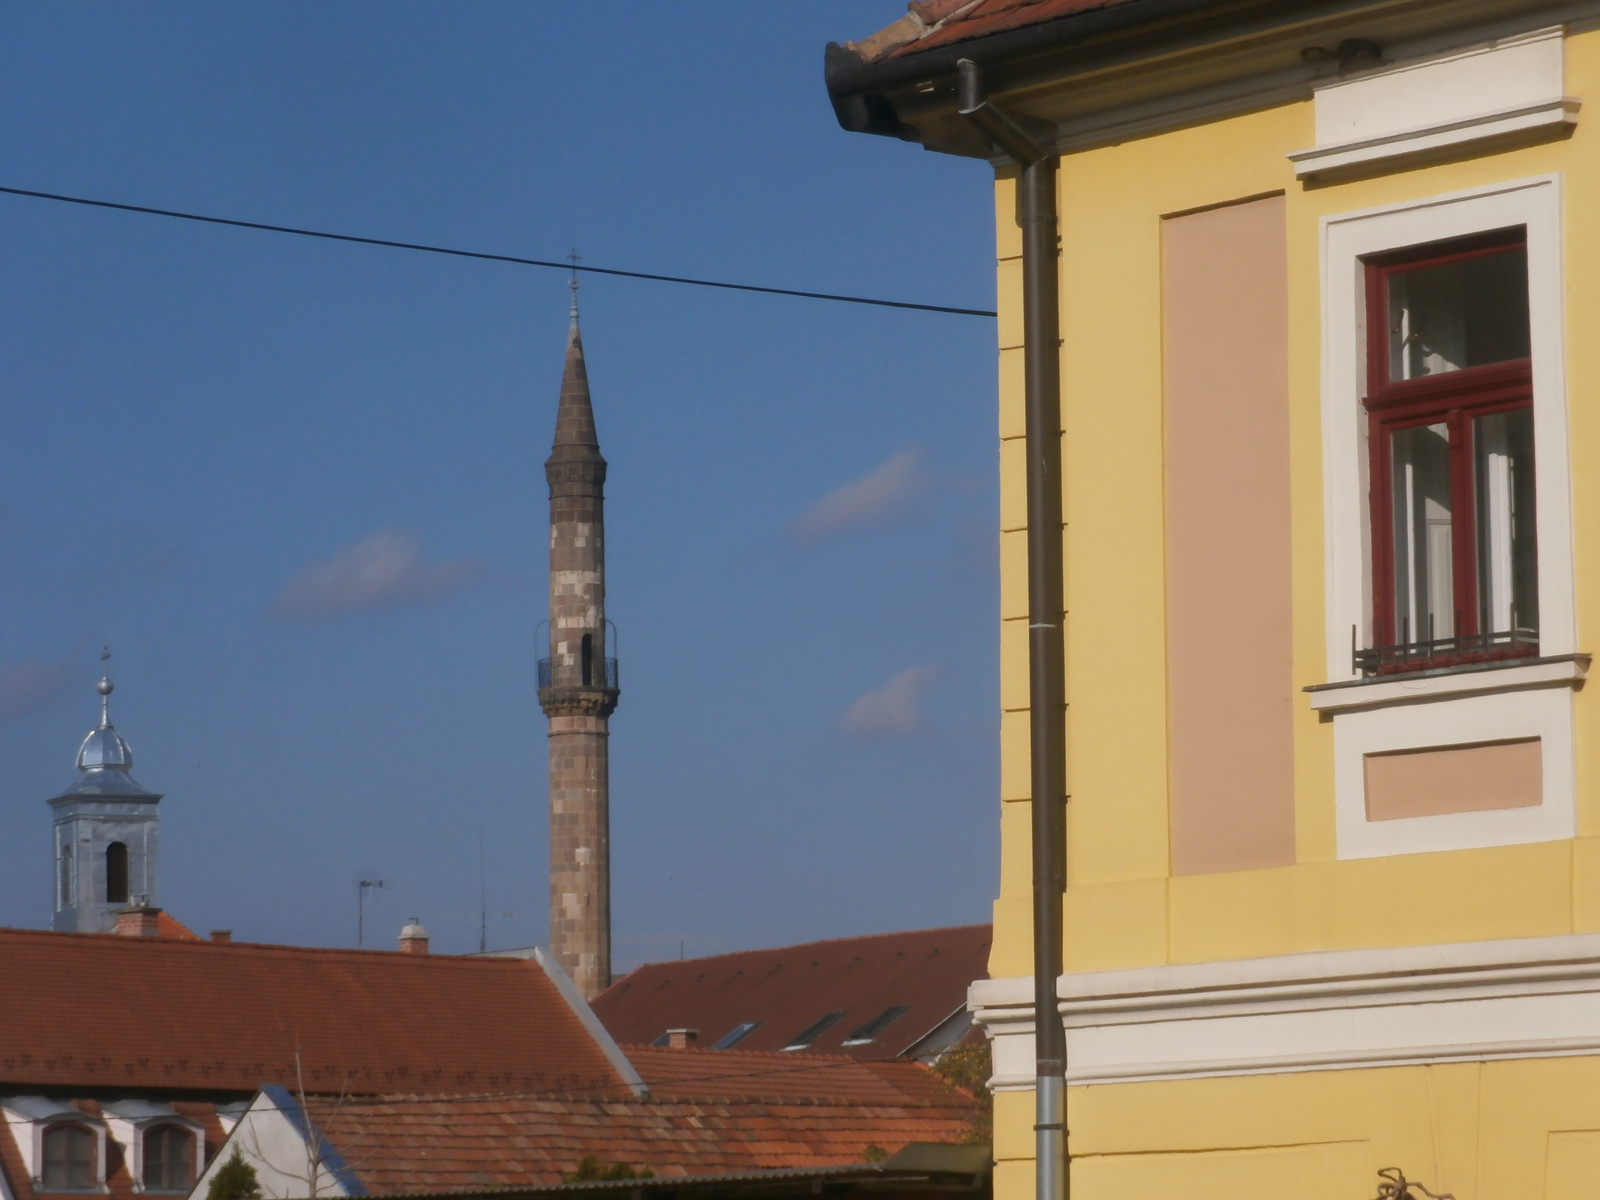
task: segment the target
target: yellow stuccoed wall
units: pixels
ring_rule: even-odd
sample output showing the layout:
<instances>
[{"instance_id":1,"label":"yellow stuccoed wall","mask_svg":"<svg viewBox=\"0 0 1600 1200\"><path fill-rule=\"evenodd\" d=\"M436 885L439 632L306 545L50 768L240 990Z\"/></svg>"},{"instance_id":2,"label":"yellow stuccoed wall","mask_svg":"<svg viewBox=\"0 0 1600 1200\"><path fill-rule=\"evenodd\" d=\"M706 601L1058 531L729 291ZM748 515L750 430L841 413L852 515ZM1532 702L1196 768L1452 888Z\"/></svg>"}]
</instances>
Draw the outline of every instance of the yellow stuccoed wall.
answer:
<instances>
[{"instance_id":1,"label":"yellow stuccoed wall","mask_svg":"<svg viewBox=\"0 0 1600 1200\"><path fill-rule=\"evenodd\" d=\"M1325 681L1323 507L1321 464L1319 218L1549 172L1564 175L1567 353L1580 649L1600 625L1600 555L1586 549L1600 509L1600 442L1600 170L1600 113L1584 113L1572 138L1321 187L1298 184L1285 154L1315 142L1309 100L1063 157L1060 177L1069 768L1066 969L1080 971L1313 951L1600 931L1600 795L1590 783L1600 706L1591 694L1576 693L1579 838L1572 841L1338 862L1335 848L1331 727L1296 699L1296 866L1179 879L1168 875L1162 433L1161 217L1281 191L1288 198L1295 687ZM1600 1131L1600 1097L1600 1059L1557 1059L1077 1088L1070 1098L1076 1196L1235 1195L1261 1191L1349 1197L1370 1196L1376 1168L1399 1163L1459 1198L1574 1194L1561 1179L1600 1191ZM1012 178L996 183L999 302L1002 867L991 975L1031 974L1025 529L1020 264ZM1006 1200L1032 1193L1032 1092L997 1097L997 1186ZM1600 33L1568 38L1568 93L1600 102Z\"/></svg>"}]
</instances>

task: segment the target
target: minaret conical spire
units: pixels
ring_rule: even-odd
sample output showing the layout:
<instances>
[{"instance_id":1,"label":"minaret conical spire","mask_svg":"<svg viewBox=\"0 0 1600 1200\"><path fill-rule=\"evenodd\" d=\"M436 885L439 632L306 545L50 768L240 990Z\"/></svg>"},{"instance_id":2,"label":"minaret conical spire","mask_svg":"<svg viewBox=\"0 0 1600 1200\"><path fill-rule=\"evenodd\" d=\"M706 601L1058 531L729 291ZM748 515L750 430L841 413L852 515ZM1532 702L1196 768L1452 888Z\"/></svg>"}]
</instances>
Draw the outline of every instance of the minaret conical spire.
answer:
<instances>
[{"instance_id":1,"label":"minaret conical spire","mask_svg":"<svg viewBox=\"0 0 1600 1200\"><path fill-rule=\"evenodd\" d=\"M550 837L550 945L555 958L586 999L604 989L611 980L608 720L619 699L613 658L608 657L605 606L604 493L607 465L600 452L578 322L574 271L572 313L552 451L545 465L550 497L549 657L541 661L539 699L549 721Z\"/></svg>"},{"instance_id":2,"label":"minaret conical spire","mask_svg":"<svg viewBox=\"0 0 1600 1200\"><path fill-rule=\"evenodd\" d=\"M575 268L569 285L572 289L571 319L552 452L546 464L547 477L553 494L598 494L598 487L604 483L605 461L600 453L580 330L577 299L578 281ZM569 486L576 485L578 491L557 490L558 483ZM578 464L595 464L586 471Z\"/></svg>"}]
</instances>

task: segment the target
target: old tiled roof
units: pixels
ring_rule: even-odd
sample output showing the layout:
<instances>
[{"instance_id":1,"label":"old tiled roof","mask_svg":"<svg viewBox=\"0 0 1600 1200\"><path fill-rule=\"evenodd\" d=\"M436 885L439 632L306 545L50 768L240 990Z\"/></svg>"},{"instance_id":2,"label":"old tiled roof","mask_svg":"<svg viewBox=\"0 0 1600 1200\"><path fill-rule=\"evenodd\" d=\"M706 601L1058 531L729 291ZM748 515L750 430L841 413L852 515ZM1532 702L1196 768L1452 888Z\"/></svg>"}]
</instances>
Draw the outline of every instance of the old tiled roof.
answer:
<instances>
[{"instance_id":1,"label":"old tiled roof","mask_svg":"<svg viewBox=\"0 0 1600 1200\"><path fill-rule=\"evenodd\" d=\"M964 1006L969 982L986 977L991 926L981 925L844 939L646 965L623 977L591 1002L595 1013L619 1043L647 1046L670 1028L697 1028L701 1047L711 1045L739 1025L758 1021L760 1026L737 1043L739 1050L778 1051L827 1013L844 1014L810 1044L809 1051L871 1059L891 1058L901 1053ZM908 1008L871 1042L857 1046L843 1046L852 1033L896 1005Z\"/></svg>"},{"instance_id":2,"label":"old tiled roof","mask_svg":"<svg viewBox=\"0 0 1600 1200\"><path fill-rule=\"evenodd\" d=\"M201 937L164 911L158 914L157 923L160 937L164 938L188 941L201 941Z\"/></svg>"},{"instance_id":3,"label":"old tiled roof","mask_svg":"<svg viewBox=\"0 0 1600 1200\"><path fill-rule=\"evenodd\" d=\"M910 0L907 15L869 37L846 45L867 62L910 55L944 46L1035 25L1097 9L1115 7L1133 0Z\"/></svg>"},{"instance_id":4,"label":"old tiled roof","mask_svg":"<svg viewBox=\"0 0 1600 1200\"><path fill-rule=\"evenodd\" d=\"M295 1086L297 1054L307 1091L391 1092L404 1089L457 1092L600 1091L621 1085L618 1074L535 961L472 958L0 929L0 1091L11 1094L37 1089L188 1089L249 1095L265 1081Z\"/></svg>"},{"instance_id":5,"label":"old tiled roof","mask_svg":"<svg viewBox=\"0 0 1600 1200\"><path fill-rule=\"evenodd\" d=\"M398 1096L340 1105L328 1098L310 1104L311 1117L372 1194L554 1185L586 1156L651 1170L658 1177L859 1163L869 1144L892 1153L907 1143L958 1141L967 1131L969 1110L965 1104L855 1103L821 1100L754 1101L629 1099L607 1100L533 1096L457 1097Z\"/></svg>"},{"instance_id":6,"label":"old tiled roof","mask_svg":"<svg viewBox=\"0 0 1600 1200\"><path fill-rule=\"evenodd\" d=\"M780 1100L825 1100L861 1104L895 1104L943 1105L967 1102L928 1068L918 1061L865 1062L842 1055L832 1055L661 1048L629 1045L622 1048L656 1099L706 1098Z\"/></svg>"}]
</instances>

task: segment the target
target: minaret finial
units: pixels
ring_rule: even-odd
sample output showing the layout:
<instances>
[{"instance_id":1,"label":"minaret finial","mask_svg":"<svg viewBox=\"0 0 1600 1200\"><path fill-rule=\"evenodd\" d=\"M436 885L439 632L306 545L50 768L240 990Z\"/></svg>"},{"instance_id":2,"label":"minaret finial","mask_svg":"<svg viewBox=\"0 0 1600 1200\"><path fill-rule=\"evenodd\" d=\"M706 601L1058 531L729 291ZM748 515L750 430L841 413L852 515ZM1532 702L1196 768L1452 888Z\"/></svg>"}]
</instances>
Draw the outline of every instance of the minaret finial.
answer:
<instances>
[{"instance_id":1,"label":"minaret finial","mask_svg":"<svg viewBox=\"0 0 1600 1200\"><path fill-rule=\"evenodd\" d=\"M570 314L572 326L577 327L579 319L578 292L580 286L578 276L578 263L581 258L574 247L568 257L572 265L569 283L572 294Z\"/></svg>"},{"instance_id":2,"label":"minaret finial","mask_svg":"<svg viewBox=\"0 0 1600 1200\"><path fill-rule=\"evenodd\" d=\"M102 707L101 728L109 728L108 703L109 696L115 687L109 677L107 664L112 656L108 645L103 647L100 657L104 673L96 688L101 696Z\"/></svg>"}]
</instances>

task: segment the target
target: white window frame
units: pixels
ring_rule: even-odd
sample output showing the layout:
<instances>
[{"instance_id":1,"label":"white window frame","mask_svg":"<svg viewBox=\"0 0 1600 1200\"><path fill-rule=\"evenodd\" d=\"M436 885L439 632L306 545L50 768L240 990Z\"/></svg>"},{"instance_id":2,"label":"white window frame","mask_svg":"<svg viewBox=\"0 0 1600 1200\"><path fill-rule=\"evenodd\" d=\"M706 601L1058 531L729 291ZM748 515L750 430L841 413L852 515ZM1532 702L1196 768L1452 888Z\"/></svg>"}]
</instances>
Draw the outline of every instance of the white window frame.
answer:
<instances>
[{"instance_id":1,"label":"white window frame","mask_svg":"<svg viewBox=\"0 0 1600 1200\"><path fill-rule=\"evenodd\" d=\"M206 1168L204 1127L192 1119L182 1116L165 1103L135 1099L104 1103L102 1109L110 1134L121 1148L135 1192L157 1195L187 1195ZM145 1154L144 1141L147 1134L160 1127L176 1128L188 1134L192 1141L192 1179L189 1187L176 1190L146 1188L144 1181Z\"/></svg>"},{"instance_id":2,"label":"white window frame","mask_svg":"<svg viewBox=\"0 0 1600 1200\"><path fill-rule=\"evenodd\" d=\"M1345 687L1312 698L1334 721L1335 792L1339 858L1356 858L1559 839L1575 835L1571 671L1542 671L1527 663L1440 673L1455 686L1441 689L1439 675L1412 684L1390 676L1362 684L1351 660L1351 626L1364 647L1372 644L1372 544L1369 509L1368 424L1362 402L1366 385L1365 258L1520 225L1527 236L1537 510L1540 657L1551 658L1578 654L1566 377L1561 176L1553 173L1321 219L1322 339L1322 412L1326 573L1326 680ZM1544 802L1537 808L1368 822L1365 814L1364 755L1385 751L1473 744L1491 727L1500 736L1538 736L1543 750Z\"/></svg>"}]
</instances>

